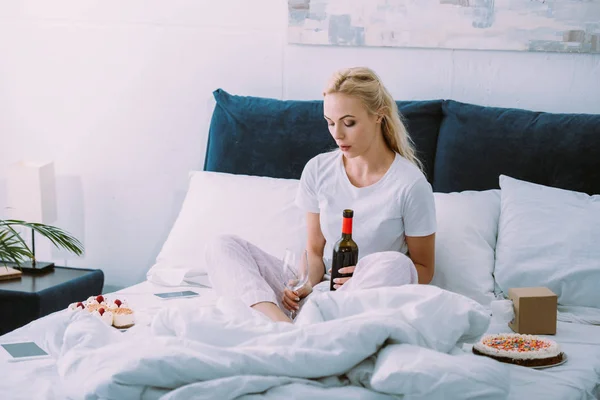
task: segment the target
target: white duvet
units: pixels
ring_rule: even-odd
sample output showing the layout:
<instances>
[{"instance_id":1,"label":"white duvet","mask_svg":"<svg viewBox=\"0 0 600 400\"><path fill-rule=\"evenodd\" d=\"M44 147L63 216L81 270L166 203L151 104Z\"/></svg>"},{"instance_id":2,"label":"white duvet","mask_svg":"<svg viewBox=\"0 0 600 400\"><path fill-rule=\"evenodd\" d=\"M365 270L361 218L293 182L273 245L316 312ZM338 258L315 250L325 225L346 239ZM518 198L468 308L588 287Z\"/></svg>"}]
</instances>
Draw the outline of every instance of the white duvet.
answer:
<instances>
[{"instance_id":1,"label":"white duvet","mask_svg":"<svg viewBox=\"0 0 600 400\"><path fill-rule=\"evenodd\" d=\"M295 324L271 323L257 313L230 300L221 299L215 307L195 308L166 308L159 312L148 329L122 333L102 324L99 319L82 313L74 315L66 328L57 332L63 339L57 364L63 392L71 398L100 399L142 398L147 399L214 399L251 398L254 393L276 398L306 397L336 399L373 399L396 398L419 399L458 398L503 399L508 397L510 370L500 363L460 351L462 342L472 342L486 332L490 317L483 307L465 297L427 285L408 285L403 287L371 289L364 291L314 294L305 305Z\"/></svg>"}]
</instances>

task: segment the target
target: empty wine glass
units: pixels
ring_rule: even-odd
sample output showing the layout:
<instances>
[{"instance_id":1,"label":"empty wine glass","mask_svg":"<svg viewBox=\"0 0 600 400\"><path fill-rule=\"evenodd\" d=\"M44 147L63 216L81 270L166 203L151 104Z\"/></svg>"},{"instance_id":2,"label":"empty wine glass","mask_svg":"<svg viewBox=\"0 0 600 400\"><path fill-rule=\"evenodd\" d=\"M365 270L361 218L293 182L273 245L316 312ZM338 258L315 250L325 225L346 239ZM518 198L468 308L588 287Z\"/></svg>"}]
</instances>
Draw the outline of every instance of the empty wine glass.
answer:
<instances>
[{"instance_id":1,"label":"empty wine glass","mask_svg":"<svg viewBox=\"0 0 600 400\"><path fill-rule=\"evenodd\" d=\"M303 250L299 255L292 250L286 248L282 266L283 270L283 278L285 287L292 291L300 290L308 281L309 275L309 268L307 251ZM291 311L290 316L291 320L295 318L295 311Z\"/></svg>"}]
</instances>

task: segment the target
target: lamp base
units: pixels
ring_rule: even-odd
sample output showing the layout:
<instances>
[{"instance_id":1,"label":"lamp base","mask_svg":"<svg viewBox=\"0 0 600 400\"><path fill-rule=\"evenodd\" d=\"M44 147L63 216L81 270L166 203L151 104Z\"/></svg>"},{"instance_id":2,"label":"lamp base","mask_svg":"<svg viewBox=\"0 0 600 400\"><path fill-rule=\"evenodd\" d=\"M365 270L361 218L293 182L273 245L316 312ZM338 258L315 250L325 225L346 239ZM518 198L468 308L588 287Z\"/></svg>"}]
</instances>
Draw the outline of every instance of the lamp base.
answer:
<instances>
[{"instance_id":1,"label":"lamp base","mask_svg":"<svg viewBox=\"0 0 600 400\"><path fill-rule=\"evenodd\" d=\"M30 261L26 262L22 262L19 266L15 267L17 269L29 274L40 273L45 273L53 270L55 265L53 262L46 262L36 261L34 266Z\"/></svg>"}]
</instances>

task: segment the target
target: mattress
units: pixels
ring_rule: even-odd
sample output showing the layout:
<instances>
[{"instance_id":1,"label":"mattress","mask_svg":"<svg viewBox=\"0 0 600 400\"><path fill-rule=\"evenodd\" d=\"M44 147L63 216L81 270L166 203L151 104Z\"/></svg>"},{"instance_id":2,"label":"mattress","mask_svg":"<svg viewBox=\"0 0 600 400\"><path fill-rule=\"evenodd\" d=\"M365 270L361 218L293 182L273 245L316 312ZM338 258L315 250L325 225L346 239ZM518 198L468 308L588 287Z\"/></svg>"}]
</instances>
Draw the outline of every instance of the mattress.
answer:
<instances>
[{"instance_id":1,"label":"mattress","mask_svg":"<svg viewBox=\"0 0 600 400\"><path fill-rule=\"evenodd\" d=\"M557 335L551 338L560 343L568 358L565 364L544 370L542 374L538 373L534 374L532 369L510 365L511 377L510 399L536 398L559 399L589 399L600 398L600 326L558 322ZM126 298L137 312L138 322L128 335L135 333L134 329L138 330L138 334L148 327L157 311L164 307L177 307L183 304L201 307L209 307L215 304L217 297L212 288L196 286L164 287L146 281L114 293ZM55 362L51 359L10 363L5 360L0 360L0 391L3 399L61 399L65 398L58 383L60 379ZM0 337L0 344L15 341L35 341L46 349L60 347L44 333L59 319L64 317L65 311L60 311L33 322L24 327ZM186 290L191 289L199 292L199 297L183 299L163 300L152 295L158 292ZM506 325L493 322L488 329L488 333L511 332ZM313 397L315 388L299 388L310 392Z\"/></svg>"}]
</instances>

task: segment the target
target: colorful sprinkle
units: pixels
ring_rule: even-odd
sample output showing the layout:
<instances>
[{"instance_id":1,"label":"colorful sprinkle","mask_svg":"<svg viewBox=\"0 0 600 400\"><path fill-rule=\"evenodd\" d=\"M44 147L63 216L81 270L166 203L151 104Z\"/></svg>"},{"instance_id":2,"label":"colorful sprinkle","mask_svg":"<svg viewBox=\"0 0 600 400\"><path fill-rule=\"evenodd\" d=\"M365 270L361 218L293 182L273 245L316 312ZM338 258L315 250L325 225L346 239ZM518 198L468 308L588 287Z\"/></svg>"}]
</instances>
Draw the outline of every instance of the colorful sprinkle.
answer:
<instances>
[{"instance_id":1,"label":"colorful sprinkle","mask_svg":"<svg viewBox=\"0 0 600 400\"><path fill-rule=\"evenodd\" d=\"M507 337L505 338L491 338L483 340L484 345L500 350L524 352L538 351L550 347L551 344L545 341L520 337Z\"/></svg>"}]
</instances>

